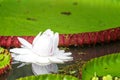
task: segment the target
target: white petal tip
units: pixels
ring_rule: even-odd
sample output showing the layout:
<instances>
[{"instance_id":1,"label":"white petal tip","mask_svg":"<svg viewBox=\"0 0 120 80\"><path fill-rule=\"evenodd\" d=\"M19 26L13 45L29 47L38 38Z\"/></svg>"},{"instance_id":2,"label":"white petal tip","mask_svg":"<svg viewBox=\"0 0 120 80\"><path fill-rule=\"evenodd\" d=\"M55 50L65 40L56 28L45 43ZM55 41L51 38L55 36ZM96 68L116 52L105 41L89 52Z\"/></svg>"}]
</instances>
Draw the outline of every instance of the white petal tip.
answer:
<instances>
[{"instance_id":1,"label":"white petal tip","mask_svg":"<svg viewBox=\"0 0 120 80\"><path fill-rule=\"evenodd\" d=\"M17 38L19 41L23 39L21 37L17 37Z\"/></svg>"}]
</instances>

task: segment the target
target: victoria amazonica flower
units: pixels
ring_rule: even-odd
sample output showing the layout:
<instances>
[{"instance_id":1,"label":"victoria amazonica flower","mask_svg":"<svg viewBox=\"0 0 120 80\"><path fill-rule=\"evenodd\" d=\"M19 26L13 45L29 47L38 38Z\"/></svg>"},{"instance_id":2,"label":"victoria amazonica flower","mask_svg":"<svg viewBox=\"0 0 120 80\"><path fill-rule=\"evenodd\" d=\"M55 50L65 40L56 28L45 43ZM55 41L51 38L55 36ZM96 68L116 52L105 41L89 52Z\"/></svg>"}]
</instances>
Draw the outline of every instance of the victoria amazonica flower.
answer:
<instances>
[{"instance_id":1,"label":"victoria amazonica flower","mask_svg":"<svg viewBox=\"0 0 120 80\"><path fill-rule=\"evenodd\" d=\"M56 63L63 63L67 61L70 61L74 58L72 57L71 56L72 52L65 52L64 50L60 50L58 47L59 39L59 35L58 33L54 33L49 29L46 30L46 31L42 33L40 32L34 39L32 43L32 44L25 40L25 39L18 37L18 41L19 40L21 44L21 48L16 48L10 49L10 52L12 52L12 56L14 60L22 62L26 64L32 63L32 69L34 74L37 75L42 74L46 74L52 72L57 72L57 68L58 70Z\"/></svg>"}]
</instances>

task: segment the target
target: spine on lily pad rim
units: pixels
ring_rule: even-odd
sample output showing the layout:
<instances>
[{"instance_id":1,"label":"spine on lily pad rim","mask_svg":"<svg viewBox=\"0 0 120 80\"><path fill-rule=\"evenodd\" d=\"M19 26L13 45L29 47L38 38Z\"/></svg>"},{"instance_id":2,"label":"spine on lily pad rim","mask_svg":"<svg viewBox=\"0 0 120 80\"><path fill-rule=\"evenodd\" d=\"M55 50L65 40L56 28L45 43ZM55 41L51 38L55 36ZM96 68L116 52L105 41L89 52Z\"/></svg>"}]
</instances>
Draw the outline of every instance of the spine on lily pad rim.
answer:
<instances>
[{"instance_id":1,"label":"spine on lily pad rim","mask_svg":"<svg viewBox=\"0 0 120 80\"><path fill-rule=\"evenodd\" d=\"M94 32L76 33L78 34L60 34L59 37L60 38L59 41L59 46L70 46L72 45L77 46L81 46L87 44L87 45L99 43L109 42L111 41L120 40L120 27L116 27L118 28L113 28L105 30ZM0 36L0 46L9 47L20 47L20 43L17 38L18 36ZM34 38L34 36L19 36L21 37L27 40L28 40L31 44Z\"/></svg>"}]
</instances>

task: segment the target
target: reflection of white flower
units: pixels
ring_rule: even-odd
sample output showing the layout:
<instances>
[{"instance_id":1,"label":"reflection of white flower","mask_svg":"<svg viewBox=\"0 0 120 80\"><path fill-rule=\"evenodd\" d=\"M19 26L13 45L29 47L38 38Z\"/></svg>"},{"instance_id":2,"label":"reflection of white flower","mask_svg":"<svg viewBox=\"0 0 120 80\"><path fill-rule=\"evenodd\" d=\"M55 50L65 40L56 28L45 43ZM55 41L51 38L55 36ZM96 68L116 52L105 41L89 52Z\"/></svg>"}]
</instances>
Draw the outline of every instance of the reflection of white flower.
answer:
<instances>
[{"instance_id":1,"label":"reflection of white flower","mask_svg":"<svg viewBox=\"0 0 120 80\"><path fill-rule=\"evenodd\" d=\"M34 74L35 75L44 74L53 73L57 73L58 69L57 64L52 64L44 66L41 66L36 64L32 64L32 70Z\"/></svg>"},{"instance_id":2,"label":"reflection of white flower","mask_svg":"<svg viewBox=\"0 0 120 80\"><path fill-rule=\"evenodd\" d=\"M59 38L59 34L57 33L54 34L53 31L52 31L49 29L47 30L43 33L42 34L40 33L37 35L33 41L33 42L31 45L29 42L22 38L18 37L18 39L21 43L21 45L22 43L21 48L14 48L9 50L12 52L12 56L14 60L23 62L28 63L32 63L40 66L44 66L49 65L53 63L63 63L67 61L70 61L74 58L69 56L73 53L68 52L66 53L65 54L64 50L59 50L58 46Z\"/></svg>"}]
</instances>

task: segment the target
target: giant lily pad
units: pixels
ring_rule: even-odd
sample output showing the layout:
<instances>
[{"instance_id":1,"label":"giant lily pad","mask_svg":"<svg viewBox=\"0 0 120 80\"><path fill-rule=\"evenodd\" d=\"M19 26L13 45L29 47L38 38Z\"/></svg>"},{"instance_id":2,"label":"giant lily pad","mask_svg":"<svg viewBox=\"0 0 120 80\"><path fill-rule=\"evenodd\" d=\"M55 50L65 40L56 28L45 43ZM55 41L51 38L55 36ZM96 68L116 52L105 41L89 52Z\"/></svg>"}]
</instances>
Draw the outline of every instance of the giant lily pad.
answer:
<instances>
[{"instance_id":1,"label":"giant lily pad","mask_svg":"<svg viewBox=\"0 0 120 80\"><path fill-rule=\"evenodd\" d=\"M50 28L54 31L56 31L62 33L73 33L86 32L97 31L110 28L116 27L120 26L120 9L120 1L118 0L58 0L60 1L56 0L0 0L0 35L35 35L40 31L42 31L48 28Z\"/></svg>"},{"instance_id":2,"label":"giant lily pad","mask_svg":"<svg viewBox=\"0 0 120 80\"><path fill-rule=\"evenodd\" d=\"M112 54L108 54L110 55L103 56L96 58L92 59L86 63L83 67L82 72L82 80L89 80L95 75L97 75L97 77L106 76L107 75L111 75L112 77L116 77L114 76L119 77L120 77L120 70L119 72L120 64L119 66L120 62L120 57L119 59L120 55L119 53L114 53ZM112 79L107 79L110 80Z\"/></svg>"},{"instance_id":3,"label":"giant lily pad","mask_svg":"<svg viewBox=\"0 0 120 80\"><path fill-rule=\"evenodd\" d=\"M53 74L46 74L46 75L32 76L30 76L22 78L16 79L19 80L80 80L78 78L71 76L67 75Z\"/></svg>"}]
</instances>

